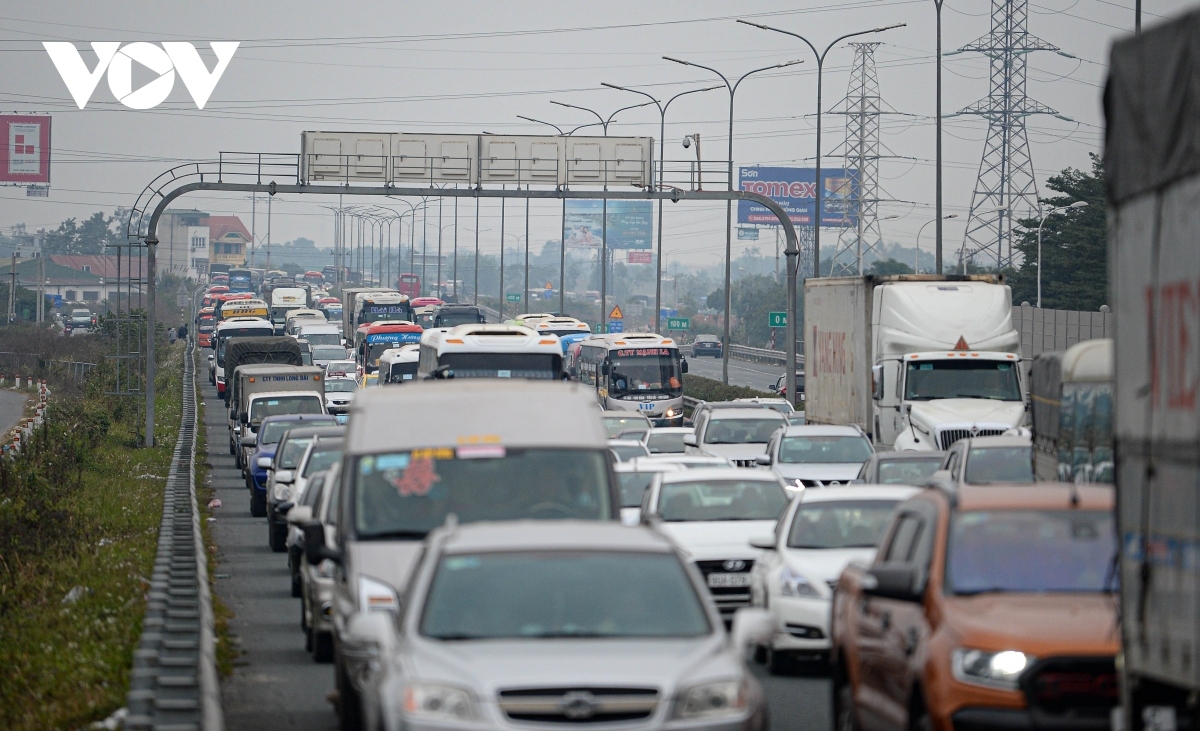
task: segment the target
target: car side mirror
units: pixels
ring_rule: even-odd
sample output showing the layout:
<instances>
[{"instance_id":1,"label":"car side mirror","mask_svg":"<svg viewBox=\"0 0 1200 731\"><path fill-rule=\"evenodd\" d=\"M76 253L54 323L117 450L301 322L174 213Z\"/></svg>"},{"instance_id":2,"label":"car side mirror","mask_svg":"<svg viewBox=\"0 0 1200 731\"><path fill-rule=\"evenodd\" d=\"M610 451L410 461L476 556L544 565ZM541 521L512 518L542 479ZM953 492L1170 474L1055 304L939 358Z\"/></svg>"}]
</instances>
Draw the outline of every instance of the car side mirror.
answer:
<instances>
[{"instance_id":1,"label":"car side mirror","mask_svg":"<svg viewBox=\"0 0 1200 731\"><path fill-rule=\"evenodd\" d=\"M760 608L743 608L737 610L734 615L730 635L733 646L736 651L743 651L749 644L763 644L769 641L774 633L774 623L769 612Z\"/></svg>"},{"instance_id":2,"label":"car side mirror","mask_svg":"<svg viewBox=\"0 0 1200 731\"><path fill-rule=\"evenodd\" d=\"M279 470L275 472L274 481L278 484L292 484L295 479L295 474L293 470Z\"/></svg>"},{"instance_id":3,"label":"car side mirror","mask_svg":"<svg viewBox=\"0 0 1200 731\"><path fill-rule=\"evenodd\" d=\"M776 547L776 540L774 536L765 535L750 537L749 544L751 547L763 550L774 550Z\"/></svg>"},{"instance_id":4,"label":"car side mirror","mask_svg":"<svg viewBox=\"0 0 1200 731\"><path fill-rule=\"evenodd\" d=\"M686 359L681 359L680 364L680 369L682 374L686 374L689 372L689 368L688 363Z\"/></svg>"},{"instance_id":5,"label":"car side mirror","mask_svg":"<svg viewBox=\"0 0 1200 731\"><path fill-rule=\"evenodd\" d=\"M304 546L306 558L311 565L316 566L323 560L328 559L340 564L342 558L341 552L335 549L331 549L326 545L325 528L323 524L315 520L301 525L304 537Z\"/></svg>"},{"instance_id":6,"label":"car side mirror","mask_svg":"<svg viewBox=\"0 0 1200 731\"><path fill-rule=\"evenodd\" d=\"M300 526L312 521L312 507L305 505L299 505L291 508L287 514L287 522L290 524Z\"/></svg>"},{"instance_id":7,"label":"car side mirror","mask_svg":"<svg viewBox=\"0 0 1200 731\"><path fill-rule=\"evenodd\" d=\"M760 466L770 466L773 462L772 456L769 454L760 454L755 459L756 464Z\"/></svg>"},{"instance_id":8,"label":"car side mirror","mask_svg":"<svg viewBox=\"0 0 1200 731\"><path fill-rule=\"evenodd\" d=\"M258 457L256 464L260 469L269 470L273 469L273 457Z\"/></svg>"},{"instance_id":9,"label":"car side mirror","mask_svg":"<svg viewBox=\"0 0 1200 731\"><path fill-rule=\"evenodd\" d=\"M348 623L344 642L346 646L345 651L355 654L362 653L369 656L383 656L393 650L396 644L396 636L394 620L391 614L386 612L361 612L353 615Z\"/></svg>"},{"instance_id":10,"label":"car side mirror","mask_svg":"<svg viewBox=\"0 0 1200 731\"><path fill-rule=\"evenodd\" d=\"M275 508L276 515L285 516L294 508L294 502L289 501L278 504Z\"/></svg>"},{"instance_id":11,"label":"car side mirror","mask_svg":"<svg viewBox=\"0 0 1200 731\"><path fill-rule=\"evenodd\" d=\"M778 387L774 384L769 384L768 386L768 390L772 392L778 392Z\"/></svg>"},{"instance_id":12,"label":"car side mirror","mask_svg":"<svg viewBox=\"0 0 1200 731\"><path fill-rule=\"evenodd\" d=\"M883 365L875 365L871 367L872 387L872 396L873 400L878 401L882 400L884 396L884 382Z\"/></svg>"},{"instance_id":13,"label":"car side mirror","mask_svg":"<svg viewBox=\"0 0 1200 731\"><path fill-rule=\"evenodd\" d=\"M923 592L916 587L918 575L917 568L909 564L896 565L880 564L866 570L862 590L865 595L911 602L921 602Z\"/></svg>"},{"instance_id":14,"label":"car side mirror","mask_svg":"<svg viewBox=\"0 0 1200 731\"><path fill-rule=\"evenodd\" d=\"M683 442L685 446L696 447L698 446L697 438L695 434L685 434L683 438Z\"/></svg>"},{"instance_id":15,"label":"car side mirror","mask_svg":"<svg viewBox=\"0 0 1200 731\"><path fill-rule=\"evenodd\" d=\"M243 424L248 424L249 420L248 416L248 412L241 412L238 417L238 420Z\"/></svg>"},{"instance_id":16,"label":"car side mirror","mask_svg":"<svg viewBox=\"0 0 1200 731\"><path fill-rule=\"evenodd\" d=\"M929 479L929 483L935 483L944 482L948 483L952 481L952 475L949 469L939 469L932 473Z\"/></svg>"},{"instance_id":17,"label":"car side mirror","mask_svg":"<svg viewBox=\"0 0 1200 731\"><path fill-rule=\"evenodd\" d=\"M207 358L209 361L213 361L215 359L215 355L213 354L208 354Z\"/></svg>"},{"instance_id":18,"label":"car side mirror","mask_svg":"<svg viewBox=\"0 0 1200 731\"><path fill-rule=\"evenodd\" d=\"M240 446L245 447L253 447L257 445L257 439L255 435L252 434L241 437L239 442Z\"/></svg>"}]
</instances>

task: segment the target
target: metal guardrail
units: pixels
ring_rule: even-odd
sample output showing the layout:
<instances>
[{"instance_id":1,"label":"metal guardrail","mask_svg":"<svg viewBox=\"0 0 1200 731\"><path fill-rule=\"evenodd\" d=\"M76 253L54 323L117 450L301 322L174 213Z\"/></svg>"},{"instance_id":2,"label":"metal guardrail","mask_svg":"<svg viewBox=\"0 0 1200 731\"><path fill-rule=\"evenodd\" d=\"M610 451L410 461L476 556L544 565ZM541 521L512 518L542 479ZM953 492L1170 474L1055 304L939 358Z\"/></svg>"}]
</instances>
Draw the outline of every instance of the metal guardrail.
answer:
<instances>
[{"instance_id":1,"label":"metal guardrail","mask_svg":"<svg viewBox=\"0 0 1200 731\"><path fill-rule=\"evenodd\" d=\"M179 433L166 482L158 545L139 645L135 652L127 705L129 713L124 724L126 729L189 731L224 731L215 661L214 619L196 494L195 465L197 422L194 354L195 340L190 340L186 355L183 388L183 411Z\"/></svg>"},{"instance_id":2,"label":"metal guardrail","mask_svg":"<svg viewBox=\"0 0 1200 731\"><path fill-rule=\"evenodd\" d=\"M770 363L781 366L786 366L787 353L783 351L732 344L729 348L730 357L741 360ZM797 367L803 367L805 360L804 354L797 354ZM689 347L689 356L691 352Z\"/></svg>"}]
</instances>

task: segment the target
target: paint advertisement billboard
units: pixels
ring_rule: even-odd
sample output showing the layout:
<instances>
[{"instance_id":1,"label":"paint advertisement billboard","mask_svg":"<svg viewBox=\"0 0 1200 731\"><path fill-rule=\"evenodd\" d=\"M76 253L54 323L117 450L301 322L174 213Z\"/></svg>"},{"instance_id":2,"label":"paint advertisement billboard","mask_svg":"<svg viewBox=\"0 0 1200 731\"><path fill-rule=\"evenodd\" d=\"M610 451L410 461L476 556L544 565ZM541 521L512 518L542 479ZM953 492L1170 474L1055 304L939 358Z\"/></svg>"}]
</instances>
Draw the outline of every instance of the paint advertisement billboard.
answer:
<instances>
[{"instance_id":1,"label":"paint advertisement billboard","mask_svg":"<svg viewBox=\"0 0 1200 731\"><path fill-rule=\"evenodd\" d=\"M628 200L609 200L607 204L608 230L607 235L607 246L611 249L652 249L653 205L651 201ZM601 246L604 229L602 221L604 214L604 200L567 200L564 218L564 229L563 236L567 246Z\"/></svg>"},{"instance_id":2,"label":"paint advertisement billboard","mask_svg":"<svg viewBox=\"0 0 1200 731\"><path fill-rule=\"evenodd\" d=\"M30 115L0 115L0 138L5 146L0 151L0 184L44 184L50 182L50 139L51 117Z\"/></svg>"},{"instance_id":3,"label":"paint advertisement billboard","mask_svg":"<svg viewBox=\"0 0 1200 731\"><path fill-rule=\"evenodd\" d=\"M779 203L794 224L812 225L816 198L816 168L770 167L755 166L739 168L739 190L767 196ZM821 170L823 184L821 225L828 227L849 227L857 224L850 206L854 196L851 172L841 167ZM772 212L760 204L739 200L737 222L741 224L778 225L778 220Z\"/></svg>"}]
</instances>

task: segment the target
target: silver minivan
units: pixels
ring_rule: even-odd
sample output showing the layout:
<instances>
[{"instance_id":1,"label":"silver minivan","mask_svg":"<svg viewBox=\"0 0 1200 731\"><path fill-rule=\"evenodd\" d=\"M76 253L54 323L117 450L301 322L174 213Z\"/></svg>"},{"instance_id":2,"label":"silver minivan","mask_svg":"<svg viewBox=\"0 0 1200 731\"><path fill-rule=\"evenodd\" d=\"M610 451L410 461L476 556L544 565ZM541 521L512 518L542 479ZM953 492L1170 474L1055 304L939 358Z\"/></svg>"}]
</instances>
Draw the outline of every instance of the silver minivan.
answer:
<instances>
[{"instance_id":1,"label":"silver minivan","mask_svg":"<svg viewBox=\"0 0 1200 731\"><path fill-rule=\"evenodd\" d=\"M338 526L336 548L327 548L323 525L315 522L304 525L306 555L313 566L326 559L338 564L333 595L334 652L343 728L357 728L356 708L357 688L349 683L361 669L339 649L349 621L361 612L398 612L403 592L426 536L453 515L459 523L518 519L619 521L620 499L606 432L594 407L594 390L570 382L471 380L418 381L401 388L376 390L369 399L354 400L345 440L336 522Z\"/></svg>"}]
</instances>

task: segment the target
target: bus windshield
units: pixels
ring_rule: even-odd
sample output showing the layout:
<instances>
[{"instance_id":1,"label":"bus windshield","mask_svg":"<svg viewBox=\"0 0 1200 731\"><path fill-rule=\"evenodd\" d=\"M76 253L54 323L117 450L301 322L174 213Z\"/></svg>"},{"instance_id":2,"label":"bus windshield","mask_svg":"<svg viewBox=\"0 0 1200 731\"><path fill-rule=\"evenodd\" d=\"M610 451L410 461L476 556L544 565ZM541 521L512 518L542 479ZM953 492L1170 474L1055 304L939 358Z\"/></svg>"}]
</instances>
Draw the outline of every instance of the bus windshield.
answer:
<instances>
[{"instance_id":1,"label":"bus windshield","mask_svg":"<svg viewBox=\"0 0 1200 731\"><path fill-rule=\"evenodd\" d=\"M1006 401L1021 401L1021 394L1015 362L988 360L921 360L907 363L906 400L917 400L964 398L991 399Z\"/></svg>"},{"instance_id":2,"label":"bus windshield","mask_svg":"<svg viewBox=\"0 0 1200 731\"><path fill-rule=\"evenodd\" d=\"M356 324L360 325L369 322L403 320L412 321L412 308L408 302L389 304L367 302L363 305Z\"/></svg>"},{"instance_id":3,"label":"bus windshield","mask_svg":"<svg viewBox=\"0 0 1200 731\"><path fill-rule=\"evenodd\" d=\"M624 394L665 393L673 397L682 395L683 390L678 352L668 348L639 348L613 351L610 361L610 395L619 397Z\"/></svg>"},{"instance_id":4,"label":"bus windshield","mask_svg":"<svg viewBox=\"0 0 1200 731\"><path fill-rule=\"evenodd\" d=\"M419 364L415 361L409 362L393 363L390 370L390 374L387 383L403 383L404 381L415 380Z\"/></svg>"},{"instance_id":5,"label":"bus windshield","mask_svg":"<svg viewBox=\"0 0 1200 731\"><path fill-rule=\"evenodd\" d=\"M439 365L448 367L453 373L453 378L520 378L546 380L555 380L561 378L562 368L562 358L558 355L542 353L448 353L441 356L438 361Z\"/></svg>"},{"instance_id":6,"label":"bus windshield","mask_svg":"<svg viewBox=\"0 0 1200 731\"><path fill-rule=\"evenodd\" d=\"M433 326L440 327L453 327L464 324L474 324L484 322L484 318L477 312L472 310L456 310L439 313L435 316Z\"/></svg>"}]
</instances>

